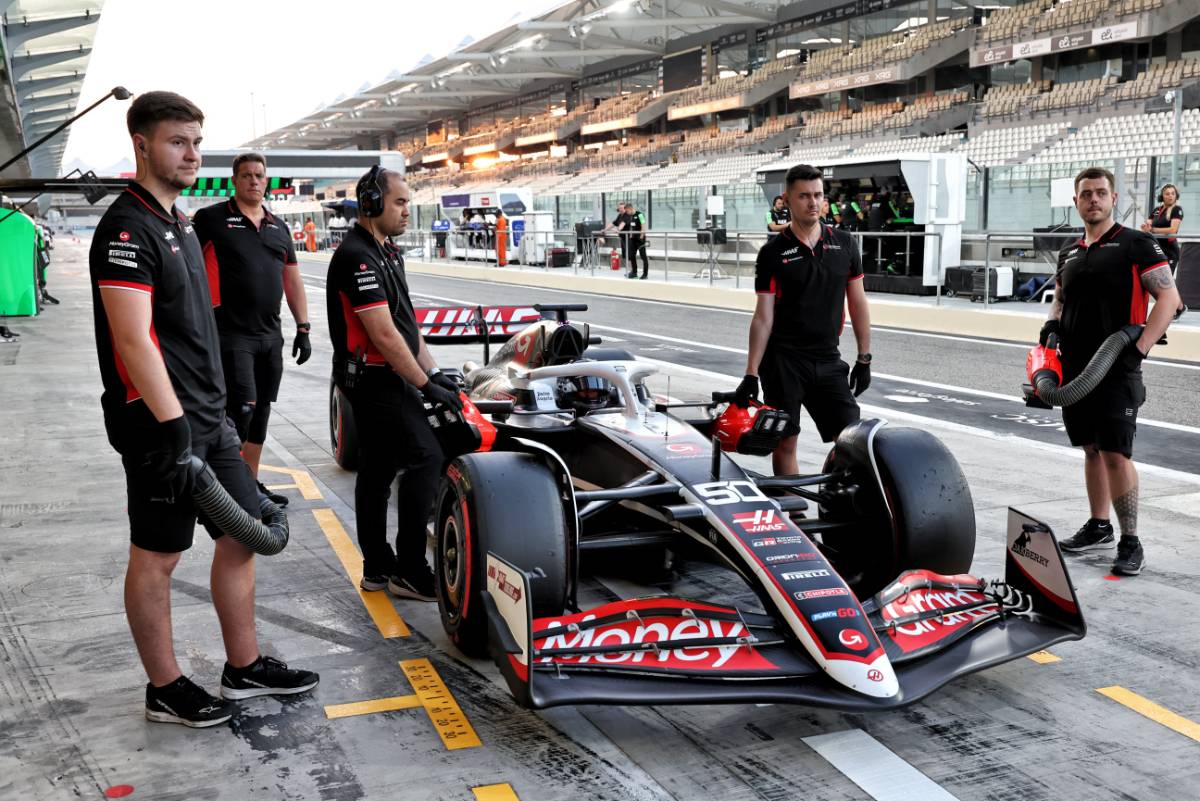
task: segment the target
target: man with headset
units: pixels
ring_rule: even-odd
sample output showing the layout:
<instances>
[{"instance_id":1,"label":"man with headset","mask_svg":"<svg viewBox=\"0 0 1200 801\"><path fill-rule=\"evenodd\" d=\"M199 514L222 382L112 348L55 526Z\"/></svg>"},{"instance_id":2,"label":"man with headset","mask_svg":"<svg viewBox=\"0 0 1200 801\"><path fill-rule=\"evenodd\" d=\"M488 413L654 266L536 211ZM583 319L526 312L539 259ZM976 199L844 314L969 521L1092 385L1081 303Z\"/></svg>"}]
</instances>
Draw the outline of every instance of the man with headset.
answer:
<instances>
[{"instance_id":1,"label":"man with headset","mask_svg":"<svg viewBox=\"0 0 1200 801\"><path fill-rule=\"evenodd\" d=\"M438 484L444 455L427 420L424 403L442 404L459 411L462 405L455 382L439 371L421 336L408 290L402 254L389 238L406 232L410 214L410 189L401 174L375 166L357 182L358 222L347 233L331 260L327 276L327 314L334 349L333 379L349 401L360 435L360 462L355 489L357 534L364 561L361 588L372 592L387 589L398 597L434 602L434 577L425 557L426 529ZM385 532L391 484L402 469L397 496L398 522L394 553Z\"/></svg>"}]
</instances>

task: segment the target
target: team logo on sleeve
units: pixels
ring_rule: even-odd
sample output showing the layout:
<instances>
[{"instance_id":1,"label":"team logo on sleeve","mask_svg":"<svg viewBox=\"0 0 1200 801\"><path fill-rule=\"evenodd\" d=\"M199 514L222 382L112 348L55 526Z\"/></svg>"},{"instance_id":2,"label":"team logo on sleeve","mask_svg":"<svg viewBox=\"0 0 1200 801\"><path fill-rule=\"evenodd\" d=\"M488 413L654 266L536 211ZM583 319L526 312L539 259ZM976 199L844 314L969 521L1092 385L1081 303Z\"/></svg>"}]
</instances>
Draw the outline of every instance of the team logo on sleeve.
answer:
<instances>
[{"instance_id":1,"label":"team logo on sleeve","mask_svg":"<svg viewBox=\"0 0 1200 801\"><path fill-rule=\"evenodd\" d=\"M130 234L125 231L119 232L118 238L123 242L127 242L130 238Z\"/></svg>"},{"instance_id":2,"label":"team logo on sleeve","mask_svg":"<svg viewBox=\"0 0 1200 801\"><path fill-rule=\"evenodd\" d=\"M358 266L359 271L365 271L369 269L368 265L364 263L360 263L359 268Z\"/></svg>"}]
</instances>

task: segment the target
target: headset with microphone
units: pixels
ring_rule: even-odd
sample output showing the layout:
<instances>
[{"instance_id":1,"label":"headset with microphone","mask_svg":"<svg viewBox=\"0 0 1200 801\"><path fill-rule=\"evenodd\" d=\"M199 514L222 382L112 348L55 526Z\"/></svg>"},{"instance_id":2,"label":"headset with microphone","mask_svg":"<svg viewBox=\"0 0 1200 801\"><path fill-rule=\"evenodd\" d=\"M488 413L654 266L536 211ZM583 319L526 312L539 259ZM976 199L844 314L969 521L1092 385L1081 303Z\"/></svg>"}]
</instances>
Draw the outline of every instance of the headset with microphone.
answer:
<instances>
[{"instance_id":1,"label":"headset with microphone","mask_svg":"<svg viewBox=\"0 0 1200 801\"><path fill-rule=\"evenodd\" d=\"M381 216L383 212L383 203L384 191L379 180L383 172L380 165L376 164L360 179L356 187L356 194L360 216L371 218Z\"/></svg>"}]
</instances>

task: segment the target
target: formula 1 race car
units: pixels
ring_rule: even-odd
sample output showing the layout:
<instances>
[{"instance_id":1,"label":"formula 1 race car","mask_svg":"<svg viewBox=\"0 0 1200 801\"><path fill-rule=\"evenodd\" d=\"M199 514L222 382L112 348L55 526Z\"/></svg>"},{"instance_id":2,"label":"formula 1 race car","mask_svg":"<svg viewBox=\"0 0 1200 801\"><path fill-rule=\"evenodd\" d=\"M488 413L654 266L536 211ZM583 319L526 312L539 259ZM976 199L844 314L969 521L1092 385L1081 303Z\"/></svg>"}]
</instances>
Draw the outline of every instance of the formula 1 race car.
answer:
<instances>
[{"instance_id":1,"label":"formula 1 race car","mask_svg":"<svg viewBox=\"0 0 1200 801\"><path fill-rule=\"evenodd\" d=\"M952 679L1086 635L1082 613L1052 531L1042 523L1010 508L1004 580L969 576L976 536L973 502L964 475L951 453L929 433L865 419L844 429L816 475L764 476L737 464L730 453L767 454L777 443L787 417L766 407L739 408L722 392L697 405L658 402L645 383L657 368L616 349L600 348L586 327L567 322L567 315L586 306L418 309L427 342L484 343L485 363L463 365L464 412L432 409L429 416L449 457L434 514L436 590L444 629L463 654L492 656L518 703L533 708L580 703L794 702L850 710L887 709L915 702ZM700 598L646 597L579 609L580 566L594 553L618 553L629 566L657 564L679 552L724 566L747 586L749 603L718 603ZM330 430L345 437L349 421L335 389ZM503 342L493 357L488 345Z\"/></svg>"}]
</instances>

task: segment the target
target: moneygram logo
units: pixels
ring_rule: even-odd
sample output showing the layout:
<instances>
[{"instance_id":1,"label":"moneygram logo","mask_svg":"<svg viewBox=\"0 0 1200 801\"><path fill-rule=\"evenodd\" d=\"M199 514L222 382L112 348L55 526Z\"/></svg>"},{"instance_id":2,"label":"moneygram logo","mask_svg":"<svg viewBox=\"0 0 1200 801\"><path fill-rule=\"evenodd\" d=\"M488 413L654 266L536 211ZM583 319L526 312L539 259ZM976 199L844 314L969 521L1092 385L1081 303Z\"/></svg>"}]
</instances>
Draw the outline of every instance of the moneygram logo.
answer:
<instances>
[{"instance_id":1,"label":"moneygram logo","mask_svg":"<svg viewBox=\"0 0 1200 801\"><path fill-rule=\"evenodd\" d=\"M853 629L843 629L838 636L839 642L844 646L853 650L862 650L868 647L869 644L867 638L860 632Z\"/></svg>"},{"instance_id":2,"label":"moneygram logo","mask_svg":"<svg viewBox=\"0 0 1200 801\"><path fill-rule=\"evenodd\" d=\"M750 512L733 514L733 522L740 526L748 533L755 534L776 531L783 531L787 529L786 524L780 519L775 510L769 509Z\"/></svg>"}]
</instances>

